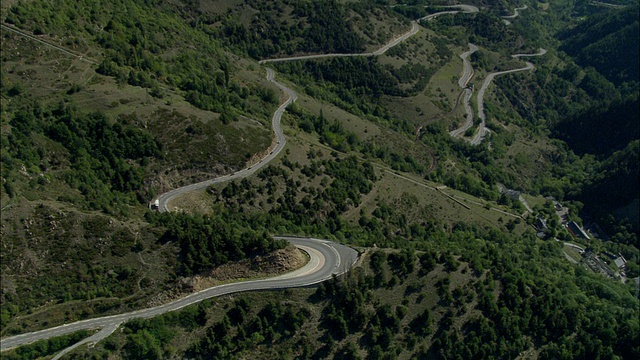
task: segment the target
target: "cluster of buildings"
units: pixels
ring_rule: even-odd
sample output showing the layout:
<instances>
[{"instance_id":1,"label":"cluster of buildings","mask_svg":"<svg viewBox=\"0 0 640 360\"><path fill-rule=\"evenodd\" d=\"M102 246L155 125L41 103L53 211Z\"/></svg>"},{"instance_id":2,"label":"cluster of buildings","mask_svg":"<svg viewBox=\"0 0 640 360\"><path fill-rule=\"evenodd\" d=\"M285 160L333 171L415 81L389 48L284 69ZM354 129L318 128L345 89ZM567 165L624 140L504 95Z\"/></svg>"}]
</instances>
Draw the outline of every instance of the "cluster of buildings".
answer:
<instances>
[{"instance_id":1,"label":"cluster of buildings","mask_svg":"<svg viewBox=\"0 0 640 360\"><path fill-rule=\"evenodd\" d=\"M601 257L589 251L584 254L584 263L593 271L597 273L601 273L611 278L617 279L626 278L626 259L620 254L614 255L608 252L603 252Z\"/></svg>"},{"instance_id":2,"label":"cluster of buildings","mask_svg":"<svg viewBox=\"0 0 640 360\"><path fill-rule=\"evenodd\" d=\"M600 256L587 249L585 252L582 248L580 254L582 257L582 262L588 266L593 271L597 273L601 273L611 278L626 278L626 264L627 260L620 254L615 255L608 252L603 252ZM553 201L555 211L562 224L574 238L585 240L591 240L592 236L577 222L568 220L569 209L553 199L549 199ZM546 238L551 233L545 218L539 217L536 221L535 226L537 230L537 236L540 238Z\"/></svg>"},{"instance_id":3,"label":"cluster of buildings","mask_svg":"<svg viewBox=\"0 0 640 360\"><path fill-rule=\"evenodd\" d=\"M622 279L626 278L626 264L627 260L620 254L615 255L608 252L604 252L599 255L588 249L567 242L564 244L572 247L580 253L581 261L574 259L576 263L581 262L593 271L615 279ZM548 200L552 201L555 212L562 226L575 238L587 241L591 240L594 235L590 235L582 226L575 221L569 220L569 208L564 206L553 198L549 196ZM519 201L525 206L529 213L533 213L520 192L515 190L509 189L502 184L498 183L497 185L502 195L514 201ZM553 235L553 232L544 216L539 216L534 223L538 238L545 239Z\"/></svg>"}]
</instances>

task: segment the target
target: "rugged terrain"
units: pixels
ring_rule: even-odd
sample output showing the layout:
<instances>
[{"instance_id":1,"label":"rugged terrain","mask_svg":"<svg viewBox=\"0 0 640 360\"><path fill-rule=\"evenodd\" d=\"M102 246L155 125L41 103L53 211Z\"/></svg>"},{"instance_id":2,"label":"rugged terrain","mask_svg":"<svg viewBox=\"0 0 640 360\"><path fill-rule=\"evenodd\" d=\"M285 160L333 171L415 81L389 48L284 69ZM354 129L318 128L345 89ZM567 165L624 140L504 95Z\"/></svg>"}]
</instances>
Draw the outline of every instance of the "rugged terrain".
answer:
<instances>
[{"instance_id":1,"label":"rugged terrain","mask_svg":"<svg viewBox=\"0 0 640 360\"><path fill-rule=\"evenodd\" d=\"M66 356L81 358L490 358L634 358L638 356L638 265L637 218L638 98L637 49L621 45L619 38L637 41L638 5L622 0L612 6L580 1L475 1L467 12L438 1L395 2L341 1L112 1L3 1L1 93L2 147L1 337L89 318L147 307L232 279L260 277L295 268L303 259L270 235L308 235L354 245L365 254L350 275L314 288L242 294L210 300L152 319L131 322L91 349L83 345ZM215 185L171 199L172 214L149 210L156 196L174 188L256 167L252 176ZM88 333L82 333L2 352L8 358L35 358L60 351ZM273 136L271 116L289 95L266 77L266 67L275 68L278 81L299 95L281 118L286 144ZM345 55L266 63L259 60L337 53ZM571 221L587 229L588 239L565 226ZM260 160L283 147L267 164ZM625 269L614 265L620 257L626 259Z\"/></svg>"}]
</instances>

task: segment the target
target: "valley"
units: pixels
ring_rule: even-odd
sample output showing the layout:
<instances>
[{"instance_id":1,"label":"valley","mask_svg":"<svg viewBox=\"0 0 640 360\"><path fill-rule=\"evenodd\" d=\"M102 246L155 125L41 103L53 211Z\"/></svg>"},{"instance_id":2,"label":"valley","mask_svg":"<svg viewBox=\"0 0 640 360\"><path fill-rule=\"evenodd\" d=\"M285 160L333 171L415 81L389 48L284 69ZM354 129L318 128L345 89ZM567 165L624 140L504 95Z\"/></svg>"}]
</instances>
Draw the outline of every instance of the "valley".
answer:
<instances>
[{"instance_id":1,"label":"valley","mask_svg":"<svg viewBox=\"0 0 640 360\"><path fill-rule=\"evenodd\" d=\"M550 134L569 99L573 99L571 120L592 105L637 101L637 81L619 88L591 69L577 67L550 39L556 30L541 30L530 22L551 16L544 6L491 4L455 5L432 3L379 5L325 1L229 4L224 18L220 1L177 8L160 0L156 25L141 17L128 41L137 58L123 61L118 37L92 39L92 18L63 45L56 45L65 27L52 27L44 37L36 15L26 15L20 4L3 7L3 55L12 43L15 54L3 57L3 108L3 249L2 351L9 358L30 357L49 345L57 359L93 356L221 358L236 357L299 358L441 358L463 354L473 357L556 358L561 343L576 354L636 354L638 327L625 320L637 313L638 249L633 227L597 212L580 187L599 187L608 175L596 171L619 159L613 173L626 177L634 171L628 162L637 151L637 139L619 146L612 155L577 155ZM287 239L311 256L308 265L284 278L238 281L181 297L160 307L147 307L153 298L222 265L259 257L286 246ZM626 258L626 284L603 277L573 249ZM606 314L619 320L605 327L622 336L599 347L591 347L597 328L574 325L593 318L598 301L605 301ZM211 64L173 54L170 49L216 35L219 30L228 36L200 50L212 57ZM74 58L66 72L82 82L69 87L69 77L42 76L64 56ZM193 36L168 41L148 35L153 25ZM78 278L83 290L73 290L74 279L63 280L54 265L66 256L75 265L63 270ZM51 48L43 58L21 59L31 40ZM565 223L583 224L600 234L580 239ZM52 280L64 284L65 294L45 303ZM555 198L568 206L566 221L556 220ZM244 31L255 26L276 28L268 37ZM35 275L38 291L21 300L29 287L28 274ZM553 309L567 313L563 323L553 323ZM71 238L71 249L82 249L79 257L62 250ZM127 34L112 20L105 31ZM500 190L498 185L517 190L518 198ZM331 12L334 23L317 28ZM111 254L96 264L97 252ZM598 83L615 91L597 92ZM316 13L319 5L326 6L326 14ZM333 253L319 243L340 249ZM507 346L492 346L500 338ZM586 305L576 309L577 297ZM301 287L276 291L252 291Z\"/></svg>"}]
</instances>

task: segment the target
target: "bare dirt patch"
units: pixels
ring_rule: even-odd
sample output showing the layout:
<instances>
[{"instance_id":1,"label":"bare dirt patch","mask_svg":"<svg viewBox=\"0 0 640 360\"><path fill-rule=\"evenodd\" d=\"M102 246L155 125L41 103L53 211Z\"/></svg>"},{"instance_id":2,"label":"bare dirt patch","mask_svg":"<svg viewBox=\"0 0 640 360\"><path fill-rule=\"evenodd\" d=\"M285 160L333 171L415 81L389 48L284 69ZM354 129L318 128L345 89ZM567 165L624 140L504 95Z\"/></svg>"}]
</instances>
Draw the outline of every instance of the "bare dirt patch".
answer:
<instances>
[{"instance_id":1,"label":"bare dirt patch","mask_svg":"<svg viewBox=\"0 0 640 360\"><path fill-rule=\"evenodd\" d=\"M292 245L290 245L283 249L277 250L265 256L257 256L250 259L245 259L238 262L225 264L215 268L207 273L191 277L178 279L174 287L157 295L148 302L148 306L155 306L160 305L192 293L225 283L234 282L244 280L252 280L279 275L295 270L305 265L308 261L308 256Z\"/></svg>"}]
</instances>

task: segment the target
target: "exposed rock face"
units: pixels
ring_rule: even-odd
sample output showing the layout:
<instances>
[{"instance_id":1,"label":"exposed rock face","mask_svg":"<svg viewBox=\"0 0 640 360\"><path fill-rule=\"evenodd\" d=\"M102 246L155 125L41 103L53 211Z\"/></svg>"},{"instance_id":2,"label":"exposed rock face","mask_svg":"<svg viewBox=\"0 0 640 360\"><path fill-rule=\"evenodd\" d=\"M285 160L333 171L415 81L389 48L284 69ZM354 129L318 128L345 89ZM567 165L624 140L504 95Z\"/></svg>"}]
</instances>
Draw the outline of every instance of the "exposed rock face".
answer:
<instances>
[{"instance_id":1,"label":"exposed rock face","mask_svg":"<svg viewBox=\"0 0 640 360\"><path fill-rule=\"evenodd\" d=\"M308 261L308 257L295 247L291 245L283 249L277 250L265 256L259 256L249 259L245 259L241 261L222 265L213 269L209 272L204 274L186 278L179 278L176 282L176 286L157 295L148 302L148 306L155 306L166 303L189 294L195 292L230 281L251 278L269 277L292 271L301 267Z\"/></svg>"}]
</instances>

